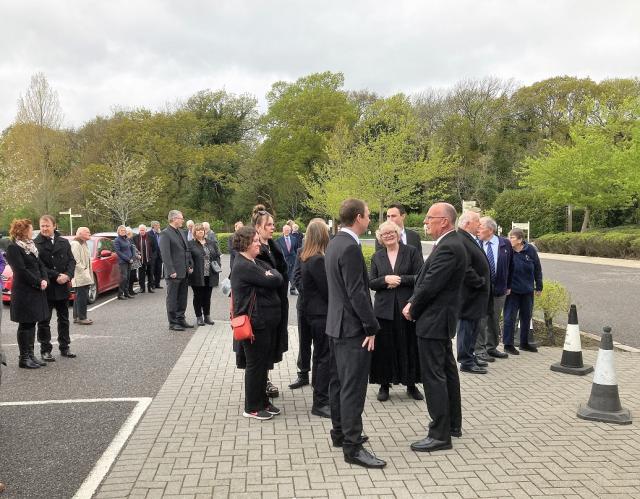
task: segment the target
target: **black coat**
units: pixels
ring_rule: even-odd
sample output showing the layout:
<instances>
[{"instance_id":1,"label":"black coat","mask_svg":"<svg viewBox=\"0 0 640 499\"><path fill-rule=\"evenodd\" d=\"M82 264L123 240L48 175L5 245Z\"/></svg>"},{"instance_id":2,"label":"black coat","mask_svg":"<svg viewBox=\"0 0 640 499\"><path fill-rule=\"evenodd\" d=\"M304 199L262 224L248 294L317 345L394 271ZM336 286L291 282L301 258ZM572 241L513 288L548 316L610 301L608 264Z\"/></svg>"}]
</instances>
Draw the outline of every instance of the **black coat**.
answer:
<instances>
[{"instance_id":1,"label":"black coat","mask_svg":"<svg viewBox=\"0 0 640 499\"><path fill-rule=\"evenodd\" d=\"M49 282L46 292L48 300L56 301L69 299L71 287L71 281L61 285L56 282L57 277L61 274L66 274L70 279L74 278L76 262L72 253L70 243L67 239L63 238L57 230L54 233L54 243L52 244L50 239L40 234L33 240L38 250L38 257L42 262L46 269Z\"/></svg>"},{"instance_id":2,"label":"black coat","mask_svg":"<svg viewBox=\"0 0 640 499\"><path fill-rule=\"evenodd\" d=\"M324 255L315 255L304 261L298 260L297 266L300 270L304 300L303 307L303 312L305 316L326 316L328 308L328 285L325 264L325 259Z\"/></svg>"},{"instance_id":3,"label":"black coat","mask_svg":"<svg viewBox=\"0 0 640 499\"><path fill-rule=\"evenodd\" d=\"M414 247L418 251L421 256L422 254L422 245L420 235L416 232L410 229L405 228L406 237L407 241L406 245ZM383 249L383 247L376 239L375 243L375 247L376 251Z\"/></svg>"},{"instance_id":4,"label":"black coat","mask_svg":"<svg viewBox=\"0 0 640 499\"><path fill-rule=\"evenodd\" d=\"M394 269L391 267L386 248L382 248L373 255L371 264L370 279L370 288L376 291L374 302L374 310L376 317L388 320L394 320L395 303L402 310L413 293L416 276L422 267L423 261L420 253L412 246L400 244L397 258ZM385 275L396 275L401 277L401 282L398 287L390 289L385 282Z\"/></svg>"},{"instance_id":5,"label":"black coat","mask_svg":"<svg viewBox=\"0 0 640 499\"><path fill-rule=\"evenodd\" d=\"M153 235L147 232L144 239L145 243L146 251L145 253L142 242L143 240L142 236L139 234L134 235L133 240L133 244L137 249L140 254L141 258L141 263L146 264L154 261L159 251L159 248Z\"/></svg>"},{"instance_id":6,"label":"black coat","mask_svg":"<svg viewBox=\"0 0 640 499\"><path fill-rule=\"evenodd\" d=\"M329 295L326 334L335 338L347 338L368 335L375 335L380 328L373 310L369 288L369 281L366 265L360 246L349 233L341 231L329 242L325 257L325 267L327 275Z\"/></svg>"},{"instance_id":7,"label":"black coat","mask_svg":"<svg viewBox=\"0 0 640 499\"><path fill-rule=\"evenodd\" d=\"M192 286L205 286L204 263L204 257L205 255L203 245L195 240L191 240L188 244L193 264L193 271L189 276L189 284ZM210 252L210 262L215 261L220 262L220 254L216 244L209 240L205 240ZM212 287L217 286L219 282L219 274L215 272L210 267L209 274L209 286Z\"/></svg>"},{"instance_id":8,"label":"black coat","mask_svg":"<svg viewBox=\"0 0 640 499\"><path fill-rule=\"evenodd\" d=\"M480 247L473 236L463 229L457 229L467 254L468 264L462 290L462 302L460 315L460 319L477 320L487 316L491 289L490 270L487 258L485 253Z\"/></svg>"},{"instance_id":9,"label":"black coat","mask_svg":"<svg viewBox=\"0 0 640 499\"><path fill-rule=\"evenodd\" d=\"M185 231L168 226L161 233L159 245L162 259L165 267L165 274L168 278L171 274L176 273L176 279L184 279L187 275L187 269L192 267L191 253L188 248L187 235Z\"/></svg>"},{"instance_id":10,"label":"black coat","mask_svg":"<svg viewBox=\"0 0 640 499\"><path fill-rule=\"evenodd\" d=\"M461 306L461 291L467 266L467 257L465 249L460 237L455 230L445 235L434 248L422 267L417 277L413 294L409 300L411 304L410 312L412 317L416 322L416 335L423 338L444 340L454 338Z\"/></svg>"},{"instance_id":11,"label":"black coat","mask_svg":"<svg viewBox=\"0 0 640 499\"><path fill-rule=\"evenodd\" d=\"M46 292L40 289L41 280L48 281L47 270L41 260L32 254L28 254L15 243L11 243L8 247L5 255L7 262L11 267L13 272L13 280L11 292L10 317L13 322L22 323L34 323L47 319L49 314Z\"/></svg>"}]
</instances>

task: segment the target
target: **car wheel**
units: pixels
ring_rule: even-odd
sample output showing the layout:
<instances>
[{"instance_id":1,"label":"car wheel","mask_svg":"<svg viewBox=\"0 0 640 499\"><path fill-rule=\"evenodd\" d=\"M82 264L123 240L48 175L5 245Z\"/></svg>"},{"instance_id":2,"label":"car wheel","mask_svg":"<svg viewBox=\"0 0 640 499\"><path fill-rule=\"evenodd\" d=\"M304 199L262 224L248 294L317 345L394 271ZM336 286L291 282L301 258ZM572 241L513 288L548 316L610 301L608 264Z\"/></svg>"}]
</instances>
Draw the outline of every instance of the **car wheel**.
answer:
<instances>
[{"instance_id":1,"label":"car wheel","mask_svg":"<svg viewBox=\"0 0 640 499\"><path fill-rule=\"evenodd\" d=\"M88 304L92 304L96 301L97 297L97 279L94 273L94 280L93 284L90 285L88 293Z\"/></svg>"}]
</instances>

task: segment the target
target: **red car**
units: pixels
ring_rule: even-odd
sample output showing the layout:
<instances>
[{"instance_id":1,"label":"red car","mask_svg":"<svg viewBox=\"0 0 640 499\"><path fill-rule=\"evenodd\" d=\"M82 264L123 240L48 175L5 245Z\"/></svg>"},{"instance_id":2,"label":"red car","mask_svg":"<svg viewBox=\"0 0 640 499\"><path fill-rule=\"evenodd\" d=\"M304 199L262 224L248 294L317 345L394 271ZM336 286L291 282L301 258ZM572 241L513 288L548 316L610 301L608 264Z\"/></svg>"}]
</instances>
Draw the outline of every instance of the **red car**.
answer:
<instances>
[{"instance_id":1,"label":"red car","mask_svg":"<svg viewBox=\"0 0 640 499\"><path fill-rule=\"evenodd\" d=\"M94 303L98 295L118 287L120 278L118 266L118 259L113 246L113 241L110 237L93 236L87 242L92 262L92 268L94 276L94 284L90 287L89 294L89 303ZM10 266L6 265L5 269L2 274L2 282L3 286L2 297L2 302L10 302L13 273ZM73 240L72 236L63 236L69 240ZM72 293L70 299L73 300L76 296Z\"/></svg>"}]
</instances>

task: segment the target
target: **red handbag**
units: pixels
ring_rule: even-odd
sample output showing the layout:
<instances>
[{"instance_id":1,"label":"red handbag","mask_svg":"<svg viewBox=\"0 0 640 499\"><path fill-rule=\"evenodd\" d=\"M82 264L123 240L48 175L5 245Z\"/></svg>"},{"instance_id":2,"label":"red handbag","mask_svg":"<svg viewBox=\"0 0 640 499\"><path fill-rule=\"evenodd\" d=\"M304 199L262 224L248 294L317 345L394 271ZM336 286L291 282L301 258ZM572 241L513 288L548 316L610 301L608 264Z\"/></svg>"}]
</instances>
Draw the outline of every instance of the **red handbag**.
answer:
<instances>
[{"instance_id":1,"label":"red handbag","mask_svg":"<svg viewBox=\"0 0 640 499\"><path fill-rule=\"evenodd\" d=\"M249 313L233 317L233 294L231 293L230 309L231 321L231 325L233 332L233 336L234 340L239 341L249 340L253 342L255 338L253 332L250 319L255 303L256 295L255 297L255 290L252 294L251 301L249 307Z\"/></svg>"}]
</instances>

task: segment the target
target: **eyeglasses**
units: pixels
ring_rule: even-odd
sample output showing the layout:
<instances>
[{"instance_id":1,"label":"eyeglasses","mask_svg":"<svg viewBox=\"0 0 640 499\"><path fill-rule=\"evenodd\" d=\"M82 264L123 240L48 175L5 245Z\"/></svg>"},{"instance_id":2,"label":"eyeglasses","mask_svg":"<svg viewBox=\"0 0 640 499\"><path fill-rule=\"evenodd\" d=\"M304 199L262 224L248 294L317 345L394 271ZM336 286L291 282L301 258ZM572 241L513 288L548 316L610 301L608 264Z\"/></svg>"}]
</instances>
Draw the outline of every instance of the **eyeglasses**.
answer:
<instances>
[{"instance_id":1,"label":"eyeglasses","mask_svg":"<svg viewBox=\"0 0 640 499\"><path fill-rule=\"evenodd\" d=\"M385 232L380 234L382 238L383 237L387 237L396 236L397 234L397 232L395 231L388 231L390 232Z\"/></svg>"},{"instance_id":2,"label":"eyeglasses","mask_svg":"<svg viewBox=\"0 0 640 499\"><path fill-rule=\"evenodd\" d=\"M429 221L433 219L445 219L448 217L438 216L426 216L426 221Z\"/></svg>"}]
</instances>

